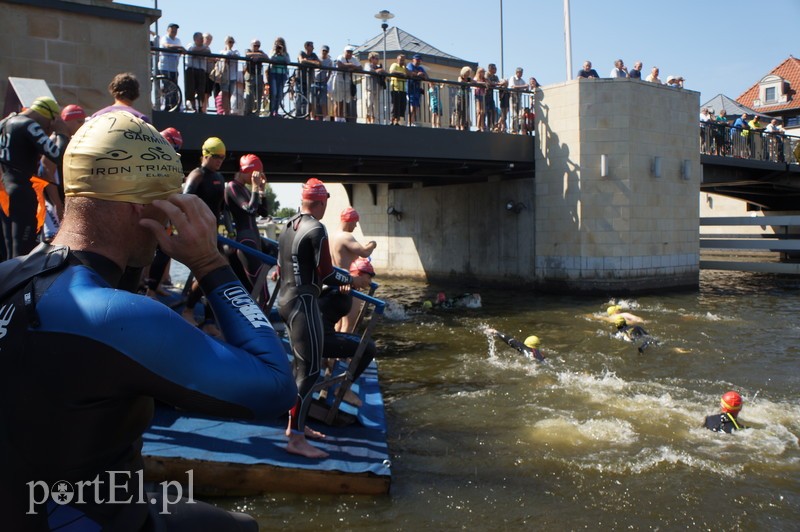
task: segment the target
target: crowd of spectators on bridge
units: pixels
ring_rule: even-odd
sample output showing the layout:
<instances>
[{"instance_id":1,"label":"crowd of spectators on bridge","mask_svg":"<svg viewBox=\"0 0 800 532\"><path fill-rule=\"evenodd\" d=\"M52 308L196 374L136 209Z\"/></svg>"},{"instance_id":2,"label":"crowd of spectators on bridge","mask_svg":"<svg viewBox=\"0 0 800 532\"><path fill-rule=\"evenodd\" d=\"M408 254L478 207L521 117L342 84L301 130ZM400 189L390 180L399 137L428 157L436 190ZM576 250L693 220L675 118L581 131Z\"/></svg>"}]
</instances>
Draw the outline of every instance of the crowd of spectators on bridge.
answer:
<instances>
[{"instance_id":1,"label":"crowd of spectators on bridge","mask_svg":"<svg viewBox=\"0 0 800 532\"><path fill-rule=\"evenodd\" d=\"M733 119L729 118L725 109L721 109L716 114L714 108L702 107L699 115L701 151L703 154L762 160L776 162L786 162L787 157L785 148L788 147L786 133L781 122L780 118L773 117L769 118L769 122L762 122L762 116L745 112Z\"/></svg>"}]
</instances>

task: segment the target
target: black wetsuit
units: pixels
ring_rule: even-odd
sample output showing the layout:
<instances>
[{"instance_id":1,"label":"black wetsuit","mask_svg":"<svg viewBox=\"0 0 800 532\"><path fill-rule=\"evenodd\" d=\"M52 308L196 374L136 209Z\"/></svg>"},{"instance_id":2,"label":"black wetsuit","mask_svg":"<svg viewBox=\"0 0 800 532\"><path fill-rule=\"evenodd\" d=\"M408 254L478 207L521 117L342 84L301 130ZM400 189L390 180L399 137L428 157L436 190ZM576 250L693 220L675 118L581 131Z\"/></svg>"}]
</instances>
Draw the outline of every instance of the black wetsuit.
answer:
<instances>
[{"instance_id":1,"label":"black wetsuit","mask_svg":"<svg viewBox=\"0 0 800 532\"><path fill-rule=\"evenodd\" d=\"M204 166L200 166L192 171L187 177L183 193L197 195L209 208L218 222L222 211L225 186L224 177L218 172L209 169ZM192 289L187 297L186 306L191 309L199 302L202 296L202 292L199 287ZM163 266L159 272L158 268L161 264L161 259L155 259L156 269L151 267L150 278L160 280L163 275ZM213 320L213 315L207 306L205 312L205 321Z\"/></svg>"},{"instance_id":2,"label":"black wetsuit","mask_svg":"<svg viewBox=\"0 0 800 532\"><path fill-rule=\"evenodd\" d=\"M641 355L646 348L655 343L654 339L649 334L649 333L640 326L636 325L626 325L616 328L635 344L637 341L642 340L641 344L636 348Z\"/></svg>"},{"instance_id":3,"label":"black wetsuit","mask_svg":"<svg viewBox=\"0 0 800 532\"><path fill-rule=\"evenodd\" d=\"M334 285L351 284L350 276L334 270L330 254L326 228L310 214L301 213L287 220L279 239L279 253L278 262L281 274L281 286L278 297L279 312L289 331L294 357L294 368L296 383L298 387L298 400L291 412L293 430L304 431L306 414L311 402L311 390L319 375L324 339L322 322L318 301L323 284Z\"/></svg>"},{"instance_id":4,"label":"black wetsuit","mask_svg":"<svg viewBox=\"0 0 800 532\"><path fill-rule=\"evenodd\" d=\"M243 184L233 179L225 185L224 198L225 204L232 217L236 230L236 241L262 252L261 239L256 220L256 216L268 216L269 212L266 197L262 197L257 191L251 193ZM264 262L241 251L237 251L237 256L244 270L246 278L241 280L252 289L263 268L270 268ZM261 296L265 302L269 300L269 295L266 282Z\"/></svg>"},{"instance_id":5,"label":"black wetsuit","mask_svg":"<svg viewBox=\"0 0 800 532\"><path fill-rule=\"evenodd\" d=\"M325 287L319 299L319 307L321 312L324 334L324 343L323 356L327 358L346 358L354 355L361 341L361 336L354 334L336 332L335 326L338 321L349 313L353 302L352 292L344 293L337 289ZM375 343L370 339L366 344L365 349L353 375L353 380L357 379L366 369L377 353Z\"/></svg>"},{"instance_id":6,"label":"black wetsuit","mask_svg":"<svg viewBox=\"0 0 800 532\"><path fill-rule=\"evenodd\" d=\"M63 267L8 292L3 285L16 276L6 270L20 262L17 258L0 265L0 350L5 364L0 379L0 509L4 530L42 530L75 516L88 531L95 522L110 530L160 530L158 523L176 516L158 516L160 510L140 501L141 437L153 418L154 398L179 407L211 415L251 419L274 418L286 412L296 399L296 389L283 346L263 313L255 305L227 266L207 274L201 282L224 332L227 343L213 339L188 324L167 307L148 298L113 288L122 273L114 263L101 255L43 246L27 257L31 261L43 249L66 256ZM51 487L58 481L67 481L74 489L77 482L101 479L109 487L109 470L125 473L116 483L127 482L127 490L117 490L117 501L133 496L132 504L94 504L95 489L88 488L85 503L34 505L34 515L28 515L30 482L40 481ZM194 530L221 530L231 515L215 520L207 515L206 527L195 524ZM184 510L192 515L194 504Z\"/></svg>"},{"instance_id":7,"label":"black wetsuit","mask_svg":"<svg viewBox=\"0 0 800 532\"><path fill-rule=\"evenodd\" d=\"M9 212L7 217L0 209L7 259L28 254L36 245L38 199L30 181L31 177L37 174L40 158L42 154L59 165L69 139L63 134L55 134L55 140L51 139L37 122L25 115L10 115L0 123L0 168L4 187L9 197Z\"/></svg>"},{"instance_id":8,"label":"black wetsuit","mask_svg":"<svg viewBox=\"0 0 800 532\"><path fill-rule=\"evenodd\" d=\"M708 416L705 418L704 427L712 431L730 433L736 430L748 428L739 423L734 416L727 413L721 413Z\"/></svg>"},{"instance_id":9,"label":"black wetsuit","mask_svg":"<svg viewBox=\"0 0 800 532\"><path fill-rule=\"evenodd\" d=\"M495 330L494 335L502 340L510 346L517 350L524 355L529 358L535 359L540 362L544 361L545 359L538 348L531 348L513 337L507 335Z\"/></svg>"}]
</instances>

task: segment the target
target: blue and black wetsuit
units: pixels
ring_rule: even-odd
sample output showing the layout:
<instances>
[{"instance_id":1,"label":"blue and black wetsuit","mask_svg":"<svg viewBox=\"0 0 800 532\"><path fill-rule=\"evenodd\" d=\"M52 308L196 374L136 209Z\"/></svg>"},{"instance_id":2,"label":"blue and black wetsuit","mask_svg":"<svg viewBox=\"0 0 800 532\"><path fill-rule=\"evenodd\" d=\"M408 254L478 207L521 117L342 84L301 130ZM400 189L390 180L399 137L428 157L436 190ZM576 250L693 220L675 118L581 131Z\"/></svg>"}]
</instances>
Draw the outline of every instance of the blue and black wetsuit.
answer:
<instances>
[{"instance_id":1,"label":"blue and black wetsuit","mask_svg":"<svg viewBox=\"0 0 800 532\"><path fill-rule=\"evenodd\" d=\"M269 215L269 211L266 198L261 196L256 189L252 193L241 183L233 179L225 185L224 199L226 207L231 214L236 230L236 241L262 252L261 239L256 220L257 215L265 217ZM237 256L244 270L246 279L242 279L243 283L251 289L254 285L263 268L270 268L260 260L241 251L237 251ZM263 301L269 301L269 295L266 282L261 295Z\"/></svg>"},{"instance_id":2,"label":"blue and black wetsuit","mask_svg":"<svg viewBox=\"0 0 800 532\"><path fill-rule=\"evenodd\" d=\"M9 211L7 217L0 209L7 259L27 254L36 246L37 226L36 214L38 205L38 200L30 180L37 172L40 159L42 154L59 165L69 140L64 134L57 134L51 139L36 121L23 114L9 116L0 122L0 169L3 184L9 200Z\"/></svg>"},{"instance_id":3,"label":"blue and black wetsuit","mask_svg":"<svg viewBox=\"0 0 800 532\"><path fill-rule=\"evenodd\" d=\"M327 358L346 358L354 355L361 341L361 336L354 334L336 332L335 326L338 321L349 313L353 302L353 296L351 292L344 293L337 289L325 286L319 299L319 307L321 312L324 334L324 343L323 356ZM374 358L377 352L374 341L369 340L354 372L353 379L357 379L366 369Z\"/></svg>"},{"instance_id":4,"label":"blue and black wetsuit","mask_svg":"<svg viewBox=\"0 0 800 532\"><path fill-rule=\"evenodd\" d=\"M64 265L4 294L10 267L21 262L17 258L0 265L0 350L4 363L0 379L0 509L5 530L45 530L66 512L87 526L97 523L105 530L157 530L162 517L147 504L137 503L142 460L141 437L151 421L155 399L185 409L211 415L249 419L274 418L286 412L296 399L296 386L280 340L228 267L218 268L200 281L228 342L219 342L191 326L167 307L148 298L113 288L123 272L106 257L86 252L67 252L66 248L41 245L27 260L44 250L67 256ZM45 504L33 505L33 515L26 515L29 509L29 481L43 481L49 486L62 479L72 485L100 478L108 488L109 471L125 472L126 489L135 501L129 504L73 504L45 509ZM126 500L125 491L118 490L116 500ZM210 523L202 529L217 529Z\"/></svg>"},{"instance_id":5,"label":"blue and black wetsuit","mask_svg":"<svg viewBox=\"0 0 800 532\"><path fill-rule=\"evenodd\" d=\"M305 425L305 417L311 402L311 390L319 375L323 350L324 334L318 300L323 284L334 285L346 285L351 283L350 276L339 272L333 268L325 226L309 214L299 213L287 221L279 239L279 253L278 262L281 274L281 286L278 297L279 312L289 331L294 357L294 369L299 398L291 413L292 429L303 432Z\"/></svg>"}]
</instances>

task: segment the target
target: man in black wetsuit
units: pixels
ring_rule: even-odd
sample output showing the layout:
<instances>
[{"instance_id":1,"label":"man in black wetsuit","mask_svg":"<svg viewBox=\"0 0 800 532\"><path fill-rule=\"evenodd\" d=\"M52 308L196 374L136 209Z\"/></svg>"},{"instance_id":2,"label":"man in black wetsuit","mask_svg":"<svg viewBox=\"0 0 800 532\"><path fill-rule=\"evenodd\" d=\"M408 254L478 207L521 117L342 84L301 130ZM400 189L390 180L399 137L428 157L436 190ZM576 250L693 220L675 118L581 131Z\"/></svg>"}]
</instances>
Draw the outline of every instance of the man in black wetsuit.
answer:
<instances>
[{"instance_id":1,"label":"man in black wetsuit","mask_svg":"<svg viewBox=\"0 0 800 532\"><path fill-rule=\"evenodd\" d=\"M269 211L266 198L264 194L267 182L263 172L263 163L257 155L247 154L240 157L240 171L236 174L235 178L226 184L224 196L226 206L231 215L236 231L236 240L241 243L262 252L261 238L256 219L258 215L264 217L269 216ZM268 270L269 266L260 260L241 251L237 251L237 256L244 270L245 278L243 282L251 291L264 267ZM260 296L262 301L266 303L270 296L265 282ZM247 189L246 184L251 184L251 190Z\"/></svg>"},{"instance_id":2,"label":"man in black wetsuit","mask_svg":"<svg viewBox=\"0 0 800 532\"><path fill-rule=\"evenodd\" d=\"M30 180L32 176L36 175L42 154L58 164L69 141L67 126L61 118L59 105L50 97L42 97L35 100L28 109L18 114L13 114L0 121L0 173L2 173L2 184L0 194L7 194L7 204L0 207L0 216L4 240L5 256L0 256L0 260L25 255L36 246L38 200ZM55 140L48 136L55 131Z\"/></svg>"},{"instance_id":3,"label":"man in black wetsuit","mask_svg":"<svg viewBox=\"0 0 800 532\"><path fill-rule=\"evenodd\" d=\"M500 339L524 355L528 358L542 362L546 359L539 350L540 340L537 336L533 335L527 337L524 342L522 342L510 336L491 328L486 329L486 333L494 336Z\"/></svg>"},{"instance_id":4,"label":"man in black wetsuit","mask_svg":"<svg viewBox=\"0 0 800 532\"><path fill-rule=\"evenodd\" d=\"M637 346L638 354L643 354L644 350L652 344L657 344L645 329L638 325L629 325L624 316L617 314L613 316L614 324L616 327L618 332L622 334L631 342L635 345L641 340L641 344Z\"/></svg>"},{"instance_id":5,"label":"man in black wetsuit","mask_svg":"<svg viewBox=\"0 0 800 532\"><path fill-rule=\"evenodd\" d=\"M226 156L226 147L222 140L216 137L209 137L202 146L202 152L201 165L188 174L185 183L183 193L197 195L208 206L215 218L219 220L223 205L225 180L219 170ZM194 315L194 307L200 301L202 294L199 284L195 283L188 296L183 316L189 323L196 323ZM212 335L219 336L219 331L213 323L213 319L210 309L206 307L203 328Z\"/></svg>"},{"instance_id":6,"label":"man in black wetsuit","mask_svg":"<svg viewBox=\"0 0 800 532\"><path fill-rule=\"evenodd\" d=\"M71 522L70 530L257 530L254 520L187 499L165 508L156 495L140 493L142 476L141 437L152 419L154 399L208 415L251 419L278 417L294 403L297 390L281 343L264 314L255 306L216 247L216 219L196 196L177 194L183 174L176 154L153 127L126 112L111 112L86 123L68 147L64 162L66 210L62 227L51 247L43 244L28 256L0 264L0 352L5 363L0 379L0 507L4 531L51 530ZM125 267L143 267L151 260L157 243L167 254L188 266L200 281L229 343L218 342L187 324L166 306L145 297L114 289ZM170 236L163 230L168 219L178 230ZM127 153L125 161L103 155L112 153Z\"/></svg>"},{"instance_id":7,"label":"man in black wetsuit","mask_svg":"<svg viewBox=\"0 0 800 532\"><path fill-rule=\"evenodd\" d=\"M326 230L319 220L324 216L329 195L323 183L314 177L303 184L301 212L287 221L280 236L278 263L281 275L281 286L278 297L279 312L289 332L294 356L294 370L298 391L297 402L290 412L287 452L313 458L325 458L327 453L309 444L305 435L320 438L325 436L305 426L306 416L312 400L311 391L318 378L323 350L323 330L318 301L323 284L350 287L351 277L333 269Z\"/></svg>"},{"instance_id":8,"label":"man in black wetsuit","mask_svg":"<svg viewBox=\"0 0 800 532\"><path fill-rule=\"evenodd\" d=\"M711 415L706 417L704 423L704 427L714 432L721 432L730 433L734 431L747 428L746 426L740 424L737 419L742 407L743 403L741 395L734 391L727 391L721 398L720 402L721 410L720 414Z\"/></svg>"},{"instance_id":9,"label":"man in black wetsuit","mask_svg":"<svg viewBox=\"0 0 800 532\"><path fill-rule=\"evenodd\" d=\"M361 335L341 332L336 332L336 325L340 319L348 314L352 306L353 300L352 290L344 290L333 287L325 286L319 298L319 306L321 313L324 332L324 344L323 357L328 358L348 358L354 355L361 341ZM375 273L374 269L368 258L358 257L350 266L349 270L352 280L351 288L356 289L364 289L368 288ZM377 351L374 341L369 340L353 374L353 382L364 372L376 355ZM361 400L356 396L345 395L345 400L357 407L361 407Z\"/></svg>"}]
</instances>

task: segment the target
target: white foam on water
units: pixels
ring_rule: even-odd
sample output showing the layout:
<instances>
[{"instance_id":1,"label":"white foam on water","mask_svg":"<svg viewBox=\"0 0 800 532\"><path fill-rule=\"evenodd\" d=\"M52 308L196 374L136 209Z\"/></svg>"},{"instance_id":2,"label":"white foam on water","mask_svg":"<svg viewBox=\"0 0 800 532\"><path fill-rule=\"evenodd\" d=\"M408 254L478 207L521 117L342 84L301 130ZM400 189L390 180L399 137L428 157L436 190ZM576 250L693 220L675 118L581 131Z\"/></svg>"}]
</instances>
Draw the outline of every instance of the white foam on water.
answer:
<instances>
[{"instance_id":1,"label":"white foam on water","mask_svg":"<svg viewBox=\"0 0 800 532\"><path fill-rule=\"evenodd\" d=\"M404 306L400 303L390 299L385 300L386 305L383 313L384 318L393 321L404 321L408 319L408 314Z\"/></svg>"},{"instance_id":2,"label":"white foam on water","mask_svg":"<svg viewBox=\"0 0 800 532\"><path fill-rule=\"evenodd\" d=\"M536 442L548 444L552 447L569 447L585 449L587 451L595 451L613 446L630 445L637 441L637 435L631 424L624 420L618 419L591 419L579 421L569 416L539 420L531 428L531 435Z\"/></svg>"}]
</instances>

